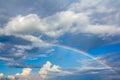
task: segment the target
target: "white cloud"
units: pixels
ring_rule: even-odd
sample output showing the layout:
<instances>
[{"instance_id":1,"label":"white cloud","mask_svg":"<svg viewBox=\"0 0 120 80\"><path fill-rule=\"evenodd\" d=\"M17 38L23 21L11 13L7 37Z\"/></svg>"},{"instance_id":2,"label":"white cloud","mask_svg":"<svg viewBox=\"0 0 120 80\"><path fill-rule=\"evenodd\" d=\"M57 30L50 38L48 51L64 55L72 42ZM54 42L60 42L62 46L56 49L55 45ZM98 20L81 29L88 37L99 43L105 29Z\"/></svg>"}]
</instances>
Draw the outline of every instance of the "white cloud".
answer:
<instances>
[{"instance_id":1,"label":"white cloud","mask_svg":"<svg viewBox=\"0 0 120 80\"><path fill-rule=\"evenodd\" d=\"M30 74L32 70L31 68L24 68L22 73L21 74L21 75L26 76Z\"/></svg>"},{"instance_id":2,"label":"white cloud","mask_svg":"<svg viewBox=\"0 0 120 80\"><path fill-rule=\"evenodd\" d=\"M118 35L120 34L120 30L117 26L109 24L98 24L98 25L91 23L91 21L94 21L90 18L94 16L90 16L95 14L93 13L99 12L97 13L102 13L106 12L109 13L113 11L113 9L108 8L108 3L111 3L108 0L104 2L100 0L94 1L94 2L91 0L80 0L79 2L71 4L69 8L65 11L58 12L53 15L46 17L42 18L40 17L36 14L29 14L25 16L19 15L11 19L6 25L3 29L0 29L0 34L13 35L29 40L33 42L38 42L43 43L44 41L38 36L43 36L45 35L49 37L58 37L63 35L67 33L77 34L82 33L86 33L94 35L97 35L101 37L105 37L109 35L111 36ZM112 19L110 14L109 16L104 17L106 23L111 23L111 21L113 18L112 16ZM99 20L99 18L97 16L95 19ZM111 19L109 19L110 16ZM37 34L37 36L34 35Z\"/></svg>"},{"instance_id":3,"label":"white cloud","mask_svg":"<svg viewBox=\"0 0 120 80\"><path fill-rule=\"evenodd\" d=\"M118 27L105 25L90 25L88 26L83 29L83 33L89 33L101 36L101 37L112 36L120 34L120 28Z\"/></svg>"},{"instance_id":4,"label":"white cloud","mask_svg":"<svg viewBox=\"0 0 120 80\"><path fill-rule=\"evenodd\" d=\"M31 68L24 68L22 72L23 73L18 73L15 75L20 76L26 76L30 75L30 74L32 70Z\"/></svg>"},{"instance_id":5,"label":"white cloud","mask_svg":"<svg viewBox=\"0 0 120 80\"><path fill-rule=\"evenodd\" d=\"M4 74L2 73L0 73L0 78L4 77Z\"/></svg>"},{"instance_id":6,"label":"white cloud","mask_svg":"<svg viewBox=\"0 0 120 80\"><path fill-rule=\"evenodd\" d=\"M17 37L20 37L29 41L37 43L41 43L44 42L37 37L30 35L20 35Z\"/></svg>"},{"instance_id":7,"label":"white cloud","mask_svg":"<svg viewBox=\"0 0 120 80\"><path fill-rule=\"evenodd\" d=\"M14 59L12 58L0 57L0 60L12 62L10 61L14 61Z\"/></svg>"},{"instance_id":8,"label":"white cloud","mask_svg":"<svg viewBox=\"0 0 120 80\"><path fill-rule=\"evenodd\" d=\"M113 6L109 4L112 2L112 0L106 0L104 2L102 0L96 0L93 2L93 0L80 0L79 2L74 3L70 5L68 9L76 12L82 12L84 13L87 12L90 13L90 12L94 12L95 13L95 10L97 12L103 13L103 12L109 12L112 11L112 8L109 8L108 5L110 6ZM89 12L88 12L89 11Z\"/></svg>"},{"instance_id":9,"label":"white cloud","mask_svg":"<svg viewBox=\"0 0 120 80\"><path fill-rule=\"evenodd\" d=\"M15 57L20 57L24 56L23 53L24 55L24 50L19 50L21 49L17 50L14 54Z\"/></svg>"},{"instance_id":10,"label":"white cloud","mask_svg":"<svg viewBox=\"0 0 120 80\"><path fill-rule=\"evenodd\" d=\"M16 73L15 77L19 80L33 80L32 77L34 78L34 77L31 72L33 70L30 68L23 68L22 73Z\"/></svg>"},{"instance_id":11,"label":"white cloud","mask_svg":"<svg viewBox=\"0 0 120 80\"><path fill-rule=\"evenodd\" d=\"M76 13L72 11L64 11L62 12L56 13L55 15L45 18L45 21L47 25L49 28L48 27L48 32L46 34L50 36L60 36L65 34L66 33L76 33L76 31L79 27L83 28L81 27L87 26L85 25L89 23L89 19L88 16L86 16L85 12L84 14L82 13Z\"/></svg>"},{"instance_id":12,"label":"white cloud","mask_svg":"<svg viewBox=\"0 0 120 80\"><path fill-rule=\"evenodd\" d=\"M8 74L8 79L11 80L15 80L15 76L9 75Z\"/></svg>"},{"instance_id":13,"label":"white cloud","mask_svg":"<svg viewBox=\"0 0 120 80\"><path fill-rule=\"evenodd\" d=\"M20 45L15 45L16 48L24 50L25 49L32 49L32 47L27 45L28 46Z\"/></svg>"},{"instance_id":14,"label":"white cloud","mask_svg":"<svg viewBox=\"0 0 120 80\"><path fill-rule=\"evenodd\" d=\"M117 7L117 6L110 5L112 4L116 5L114 4L119 3L119 1L117 2L112 1L114 0L107 0L105 1L97 0L93 2L92 0L79 0L81 1L71 4L70 7L68 9L74 12L86 14L88 15L85 15L90 17L89 21L91 22L86 25L88 26L85 26L85 27L81 29L80 27L76 29L80 30L79 31L79 32L92 34L93 35L99 35L97 36L102 37L111 36L120 35L120 30L119 26L115 26L118 25L119 25L119 21L118 16L119 18L119 13L120 13ZM94 21L94 25L93 23Z\"/></svg>"},{"instance_id":15,"label":"white cloud","mask_svg":"<svg viewBox=\"0 0 120 80\"><path fill-rule=\"evenodd\" d=\"M70 10L79 12L82 11L88 7L91 6L95 5L98 0L94 1L94 2L90 0L79 0L79 2L74 3L70 5L68 9Z\"/></svg>"},{"instance_id":16,"label":"white cloud","mask_svg":"<svg viewBox=\"0 0 120 80\"><path fill-rule=\"evenodd\" d=\"M1 27L0 29L0 35L1 35L5 34L3 29Z\"/></svg>"},{"instance_id":17,"label":"white cloud","mask_svg":"<svg viewBox=\"0 0 120 80\"><path fill-rule=\"evenodd\" d=\"M48 61L47 60L46 64L44 64L42 68L41 68L39 72L40 76L42 79L43 80L47 78L48 72L61 72L60 67L56 65L53 65L52 67L52 63Z\"/></svg>"},{"instance_id":18,"label":"white cloud","mask_svg":"<svg viewBox=\"0 0 120 80\"><path fill-rule=\"evenodd\" d=\"M39 18L36 14L30 14L26 16L18 16L14 18L10 21L8 23L3 30L3 31L5 34L14 35L18 35L16 36L21 37L25 39L29 40L33 42L44 42L38 37L34 36L35 33L38 33L40 35L46 35L50 37L57 37L65 34L66 33L90 33L98 35L117 35L120 30L119 27L112 26L108 25L94 25L90 23L88 15L85 13L84 12L76 13L73 11L65 11L58 13L52 16L44 18L44 19Z\"/></svg>"},{"instance_id":19,"label":"white cloud","mask_svg":"<svg viewBox=\"0 0 120 80\"><path fill-rule=\"evenodd\" d=\"M88 17L81 13L77 14L72 11L65 11L58 13L52 16L47 17L43 19L40 18L40 17L35 14L31 14L24 16L19 15L14 18L11 19L4 28L4 29L0 31L2 33L9 35L30 35L25 37L23 38L25 38L29 37L31 41L33 38L31 35L33 35L35 33L40 33L38 34L42 35L40 34L45 35L52 37L56 37L60 36L69 31L71 32L72 30L72 32L75 31L71 29L74 29L72 25L74 24L72 23L76 24L80 24L81 26L85 25L84 23L88 22ZM35 37L34 38L35 40L39 41L36 39L35 38Z\"/></svg>"},{"instance_id":20,"label":"white cloud","mask_svg":"<svg viewBox=\"0 0 120 80\"><path fill-rule=\"evenodd\" d=\"M40 24L40 19L37 15L33 14L28 14L30 15L24 16L19 15L11 19L5 27L4 29L6 34L15 34L13 33L18 34L27 34L35 32L35 31L40 29L39 28L38 26L42 26Z\"/></svg>"},{"instance_id":21,"label":"white cloud","mask_svg":"<svg viewBox=\"0 0 120 80\"><path fill-rule=\"evenodd\" d=\"M84 66L82 67L75 68L78 70L76 71L81 71L79 72L83 71L96 70L100 70L109 69L105 67L101 67L89 66Z\"/></svg>"}]
</instances>

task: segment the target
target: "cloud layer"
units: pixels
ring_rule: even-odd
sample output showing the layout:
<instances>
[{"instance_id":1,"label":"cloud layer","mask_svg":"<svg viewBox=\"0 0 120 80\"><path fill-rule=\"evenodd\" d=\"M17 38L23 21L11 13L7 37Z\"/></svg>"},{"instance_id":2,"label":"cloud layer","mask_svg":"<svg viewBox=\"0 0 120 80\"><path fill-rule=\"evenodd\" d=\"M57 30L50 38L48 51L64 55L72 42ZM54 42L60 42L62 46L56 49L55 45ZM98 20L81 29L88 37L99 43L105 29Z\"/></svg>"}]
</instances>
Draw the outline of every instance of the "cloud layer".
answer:
<instances>
[{"instance_id":1,"label":"cloud layer","mask_svg":"<svg viewBox=\"0 0 120 80\"><path fill-rule=\"evenodd\" d=\"M110 16L111 20L114 18L114 17L112 13L115 12L117 17L118 16L119 16L118 12L116 11L117 9L117 7L115 7L108 5L108 4L112 2L112 0L108 1L102 2L99 0L98 0L93 3L92 2L92 1L85 0L84 2L83 0L78 3L74 3L67 9L69 10L58 12L50 16L44 18L40 18L37 14L29 14L25 16L19 15L15 17L14 17L8 22L4 28L0 30L0 33L3 34L9 34L16 35L14 34L25 35L32 35L39 34L39 36L42 35L46 35L50 37L57 37L65 34L66 33L86 33L93 34L104 37L105 36L110 36L119 35L120 30L119 26L118 26L113 23L114 24L110 24L111 22L109 18ZM104 24L100 23L99 25L100 21L99 16L103 17L104 20L100 20L105 22ZM95 20L95 19L99 21L94 24ZM117 2L114 2L114 4L117 4ZM102 16L105 15L108 14L108 16ZM117 21L112 21L115 22L119 22ZM115 19L118 20L120 19ZM88 5L89 3L89 7ZM99 12L98 10L99 8ZM97 14L98 16L96 16ZM81 11L78 11L79 10Z\"/></svg>"},{"instance_id":2,"label":"cloud layer","mask_svg":"<svg viewBox=\"0 0 120 80\"><path fill-rule=\"evenodd\" d=\"M79 49L81 49L81 48L86 50L86 46L90 48L88 49L94 48L94 44L98 46L108 43L114 42L118 42L119 44L120 36L120 12L119 7L120 1L106 0L107 1L97 0L93 2L93 0L78 0L78 1L71 4L71 5L67 6L65 10L61 10L57 11L57 9L48 8L45 7L47 11L54 10L56 11L44 14L39 14L33 11L34 13L29 12L29 15L28 13L23 15L22 13L20 14L16 14L16 16L12 17L0 27L0 61L4 62L6 67L7 66L17 68L24 68L22 72L23 73L17 73L17 75L13 76L14 75L10 75L6 78L13 80L17 78L19 78L19 80L30 79L35 80L33 76L35 74L31 74L32 68L40 68L45 61L44 59L43 62L38 62L42 65L38 65L33 63L34 65L25 64L28 62L25 60L38 61L40 56L42 59L45 57L51 56L54 51L55 51L53 47L54 45L58 44L65 45ZM94 74L95 75L99 74L101 76L103 76L104 74L100 74L106 72L104 76L111 75L106 70L107 69L102 66L100 66L93 61L93 63L89 61L85 61L87 62L81 64L84 65L79 68L75 68L74 70L70 69L69 70L74 72L65 71L61 70L62 68L59 66L54 64L49 61L48 60L39 71L37 74L39 73L36 78L43 79L43 80L48 78L51 79L60 77L60 78L65 76L66 77L74 76L77 78L71 78L72 80L76 80L78 79L76 75L81 75L83 76L87 74L91 75L90 76ZM105 57L109 60L104 60L112 66L116 66L115 69L119 71L118 64L119 61L112 65L110 64L111 60L113 64L114 60L108 57L110 56ZM53 59L62 60L65 62L66 59L59 57L60 55ZM0 73L0 78L4 77L3 73ZM4 16L1 15L0 17L3 17L7 19L9 19ZM62 54L62 50L57 49L55 50L61 51L61 55ZM30 7L29 11L35 10L31 8ZM33 4L35 5L39 5L37 2ZM57 75L53 77L54 73L55 74ZM53 46L49 45L53 43ZM77 58L71 58L75 60ZM81 71L82 71L84 75L82 75ZM85 77L82 78L85 80ZM75 75L71 74L74 73ZM27 10L29 9L24 9ZM22 12L24 11L19 11ZM109 76L112 77L114 76Z\"/></svg>"}]
</instances>

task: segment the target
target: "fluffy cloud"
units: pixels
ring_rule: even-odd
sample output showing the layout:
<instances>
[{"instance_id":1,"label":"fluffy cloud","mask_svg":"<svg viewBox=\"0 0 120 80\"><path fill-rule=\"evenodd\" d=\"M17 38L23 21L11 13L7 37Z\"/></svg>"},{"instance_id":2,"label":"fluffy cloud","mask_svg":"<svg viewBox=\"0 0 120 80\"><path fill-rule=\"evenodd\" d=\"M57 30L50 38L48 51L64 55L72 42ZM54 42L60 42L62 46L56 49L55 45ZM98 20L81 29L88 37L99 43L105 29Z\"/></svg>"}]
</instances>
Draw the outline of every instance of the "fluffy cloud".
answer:
<instances>
[{"instance_id":1,"label":"fluffy cloud","mask_svg":"<svg viewBox=\"0 0 120 80\"><path fill-rule=\"evenodd\" d=\"M38 31L40 27L38 26L42 26L39 24L41 23L40 18L36 15L32 14L28 14L30 15L24 16L19 15L11 19L9 23L8 21L8 23L4 29L6 34L15 34L13 33L20 34L27 34L35 32L37 29Z\"/></svg>"},{"instance_id":2,"label":"fluffy cloud","mask_svg":"<svg viewBox=\"0 0 120 80\"><path fill-rule=\"evenodd\" d=\"M32 69L30 68L23 68L22 73L15 73L17 74L13 77L17 78L14 80L18 79L19 80L32 80L31 75L31 73Z\"/></svg>"},{"instance_id":3,"label":"fluffy cloud","mask_svg":"<svg viewBox=\"0 0 120 80\"><path fill-rule=\"evenodd\" d=\"M113 36L115 35L119 35L120 29L119 27L113 24L107 24L111 22L109 19L110 16L112 20L113 17L115 17L110 14L114 11L110 10L109 11L108 3L112 2L110 1L111 2L105 1L107 2L101 2L101 0L98 0L93 3L91 0L83 0L78 3L74 3L67 9L69 10L59 12L51 16L46 17L42 18L35 14L29 14L25 16L19 15L11 19L1 31L0 29L0 33L11 35L24 35L27 37L21 37L24 38L29 39L33 41L34 40L40 41L40 38L36 37L36 33L37 34L45 36L44 35L51 37L58 37L63 35L67 33L77 34L84 33L89 33L94 35L98 35L103 37L107 35ZM105 24L99 24L94 24L96 19L100 23L100 19L99 16L105 15L108 13L111 15L105 16L103 17ZM97 18L97 16L93 15L95 14L99 15ZM99 9L100 11L97 10ZM79 10L81 11L76 11ZM102 11L102 15L101 13ZM101 7L102 6L104 7Z\"/></svg>"},{"instance_id":4,"label":"fluffy cloud","mask_svg":"<svg viewBox=\"0 0 120 80\"><path fill-rule=\"evenodd\" d=\"M15 76L10 75L9 74L7 78L10 80L15 80Z\"/></svg>"},{"instance_id":5,"label":"fluffy cloud","mask_svg":"<svg viewBox=\"0 0 120 80\"><path fill-rule=\"evenodd\" d=\"M87 33L94 34L98 35L102 37L112 36L120 34L120 28L118 27L105 25L91 25L87 26L85 29L84 27L83 33Z\"/></svg>"},{"instance_id":6,"label":"fluffy cloud","mask_svg":"<svg viewBox=\"0 0 120 80\"><path fill-rule=\"evenodd\" d=\"M10 80L34 80L35 77L34 76L30 74L32 69L30 68L23 68L23 69L22 73L17 73L16 75L12 75L4 76L3 73L0 73L0 79L3 80L7 80L5 79ZM30 77L30 75L31 75L31 76ZM39 79L40 79L40 78L39 77Z\"/></svg>"},{"instance_id":7,"label":"fluffy cloud","mask_svg":"<svg viewBox=\"0 0 120 80\"><path fill-rule=\"evenodd\" d=\"M34 35L34 33L39 33L39 35L46 35L51 37L55 37L60 36L66 33L67 32L75 32L74 25L73 27L74 23L76 25L80 25L82 28L88 21L88 17L86 16L82 13L75 13L72 11L65 11L58 13L52 16L47 17L43 19L42 19L38 16L35 14L31 14L24 16L20 16L22 15L16 16L17 17L11 19L7 24L4 29L0 31L0 32L4 34L4 33L8 35L19 35L17 34L22 35Z\"/></svg>"},{"instance_id":8,"label":"fluffy cloud","mask_svg":"<svg viewBox=\"0 0 120 80\"><path fill-rule=\"evenodd\" d=\"M24 68L22 73L20 74L24 76L29 75L32 69L28 68Z\"/></svg>"},{"instance_id":9,"label":"fluffy cloud","mask_svg":"<svg viewBox=\"0 0 120 80\"><path fill-rule=\"evenodd\" d=\"M30 75L30 74L32 70L31 68L24 68L21 74L19 73L15 74L17 75L26 76Z\"/></svg>"},{"instance_id":10,"label":"fluffy cloud","mask_svg":"<svg viewBox=\"0 0 120 80\"><path fill-rule=\"evenodd\" d=\"M0 78L1 78L5 75L3 73L0 73Z\"/></svg>"},{"instance_id":11,"label":"fluffy cloud","mask_svg":"<svg viewBox=\"0 0 120 80\"><path fill-rule=\"evenodd\" d=\"M41 68L39 72L40 76L42 79L43 80L45 80L48 74L48 72L61 72L60 67L56 65L53 65L52 67L52 63L48 61L47 60L46 64L44 64L42 68Z\"/></svg>"},{"instance_id":12,"label":"fluffy cloud","mask_svg":"<svg viewBox=\"0 0 120 80\"><path fill-rule=\"evenodd\" d=\"M106 25L113 25L119 27L120 25L119 23L120 19L119 20L120 14L119 15L120 11L118 7L118 6L120 2L120 1L106 0L107 1L97 0L93 2L92 0L80 0L80 2L75 3L70 6L69 9L76 12L88 13L90 18L90 22L93 24Z\"/></svg>"}]
</instances>

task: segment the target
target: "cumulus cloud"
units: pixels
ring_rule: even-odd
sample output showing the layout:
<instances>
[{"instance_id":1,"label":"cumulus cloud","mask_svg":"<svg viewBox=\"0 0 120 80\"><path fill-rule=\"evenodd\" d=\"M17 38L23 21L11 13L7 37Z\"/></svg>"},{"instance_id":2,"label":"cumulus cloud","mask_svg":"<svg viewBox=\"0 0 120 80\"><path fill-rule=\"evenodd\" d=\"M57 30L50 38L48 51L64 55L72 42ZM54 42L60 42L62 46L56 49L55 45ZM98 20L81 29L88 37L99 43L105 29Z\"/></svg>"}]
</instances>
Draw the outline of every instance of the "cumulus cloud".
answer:
<instances>
[{"instance_id":1,"label":"cumulus cloud","mask_svg":"<svg viewBox=\"0 0 120 80\"><path fill-rule=\"evenodd\" d=\"M17 74L13 77L17 78L14 80L18 79L16 80L32 80L33 75L31 78L31 73L32 69L30 68L23 68L22 73L15 73Z\"/></svg>"},{"instance_id":2,"label":"cumulus cloud","mask_svg":"<svg viewBox=\"0 0 120 80\"><path fill-rule=\"evenodd\" d=\"M5 75L3 73L0 73L0 78L1 78Z\"/></svg>"},{"instance_id":3,"label":"cumulus cloud","mask_svg":"<svg viewBox=\"0 0 120 80\"><path fill-rule=\"evenodd\" d=\"M51 37L58 37L63 35L67 33L77 34L84 33L88 33L98 35L101 37L102 36L110 35L114 36L115 35L119 35L120 29L120 28L115 25L107 24L109 21L109 17L113 18L111 15L104 17L106 24L93 24L95 21L95 19L100 20L99 17L95 16L94 14L100 13L99 14L97 14L101 16L101 12L103 12L103 15L107 13L105 12L104 14L104 11L108 11L106 12L109 13L114 12L111 10L110 12L108 5L111 1L110 2L106 1L107 2L101 2L101 0L98 0L93 3L91 0L81 0L81 1L77 3L73 3L68 9L69 10L58 12L56 14L43 18L42 18L35 14L29 14L25 16L19 15L11 19L1 31L0 29L0 33L11 35L25 35L24 38L29 39L32 41L40 41L40 38L36 37L35 34L44 35ZM100 8L100 11L98 11L98 8ZM80 11L75 11L77 10L82 10ZM103 7L100 6L104 5L103 6ZM93 8L94 7L96 8Z\"/></svg>"},{"instance_id":4,"label":"cumulus cloud","mask_svg":"<svg viewBox=\"0 0 120 80\"><path fill-rule=\"evenodd\" d=\"M24 76L29 75L32 69L28 68L24 68L22 73L20 74Z\"/></svg>"},{"instance_id":5,"label":"cumulus cloud","mask_svg":"<svg viewBox=\"0 0 120 80\"><path fill-rule=\"evenodd\" d=\"M48 61L47 60L46 65L45 63L41 69L40 69L39 73L42 79L43 80L45 80L48 74L48 72L61 72L60 67L56 65L52 65L52 63Z\"/></svg>"},{"instance_id":6,"label":"cumulus cloud","mask_svg":"<svg viewBox=\"0 0 120 80\"><path fill-rule=\"evenodd\" d=\"M7 78L10 80L15 80L15 76L10 75L9 74Z\"/></svg>"},{"instance_id":7,"label":"cumulus cloud","mask_svg":"<svg viewBox=\"0 0 120 80\"><path fill-rule=\"evenodd\" d=\"M40 24L40 22L41 24L40 19L37 15L33 14L30 14L26 16L19 15L11 19L8 23L4 29L6 34L15 34L13 33L20 34L27 34L35 32L37 30L39 30L39 26L42 26Z\"/></svg>"},{"instance_id":8,"label":"cumulus cloud","mask_svg":"<svg viewBox=\"0 0 120 80\"><path fill-rule=\"evenodd\" d=\"M30 74L32 70L31 68L24 68L22 72L23 73L17 73L16 75L26 76L30 75Z\"/></svg>"},{"instance_id":9,"label":"cumulus cloud","mask_svg":"<svg viewBox=\"0 0 120 80\"><path fill-rule=\"evenodd\" d=\"M33 35L34 33L38 33L44 35L50 36L51 37L55 37L60 36L69 31L72 32L70 31L74 32L74 28L72 28L73 26L71 25L76 24L80 24L82 26L86 24L83 24L88 22L87 16L83 16L85 15L82 13L77 14L72 11L64 11L59 13L58 13L52 16L47 17L43 19L42 19L38 16L35 14L31 14L24 16L20 16L22 15L16 16L17 17L11 19L7 24L3 30L1 30L1 34L3 31L3 35L5 32L5 34L10 35L15 35L13 34L17 35L17 34L21 35L25 34L23 35Z\"/></svg>"}]
</instances>

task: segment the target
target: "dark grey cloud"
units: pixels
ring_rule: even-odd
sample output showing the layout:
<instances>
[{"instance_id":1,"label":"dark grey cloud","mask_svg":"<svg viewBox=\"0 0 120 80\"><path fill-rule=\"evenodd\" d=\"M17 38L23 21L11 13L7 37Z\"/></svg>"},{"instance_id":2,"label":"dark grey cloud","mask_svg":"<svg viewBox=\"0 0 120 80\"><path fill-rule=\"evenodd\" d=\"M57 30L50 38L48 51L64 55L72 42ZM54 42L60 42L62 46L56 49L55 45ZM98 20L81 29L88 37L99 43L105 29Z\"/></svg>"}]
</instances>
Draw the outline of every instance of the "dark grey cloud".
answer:
<instances>
[{"instance_id":1,"label":"dark grey cloud","mask_svg":"<svg viewBox=\"0 0 120 80\"><path fill-rule=\"evenodd\" d=\"M114 71L119 75L120 73L120 66L119 68L120 65L119 60L120 62L120 57L119 52L115 53L110 53L106 55L104 55L99 59L102 60L108 65L111 66Z\"/></svg>"},{"instance_id":2,"label":"dark grey cloud","mask_svg":"<svg viewBox=\"0 0 120 80\"><path fill-rule=\"evenodd\" d=\"M2 61L6 63L4 64L10 67L20 68L29 67L36 68L40 68L40 65L37 65L27 64L23 62L27 59L30 59L34 57L40 56L40 55L44 56L43 55L45 56L49 54L49 52L47 52L53 48L49 47L45 47L33 46L32 42L28 41L18 37L12 36L0 36L0 61Z\"/></svg>"},{"instance_id":3,"label":"dark grey cloud","mask_svg":"<svg viewBox=\"0 0 120 80\"><path fill-rule=\"evenodd\" d=\"M38 69L42 67L41 65L38 65L26 64L23 62L11 62L10 64L10 62L6 64L8 66L12 68L38 68Z\"/></svg>"},{"instance_id":4,"label":"dark grey cloud","mask_svg":"<svg viewBox=\"0 0 120 80\"><path fill-rule=\"evenodd\" d=\"M112 43L116 44L119 43L120 38L119 37L119 36L110 37L106 37L105 39L99 37L99 36L87 34L74 34L76 35L70 34L66 34L68 35L63 36L58 39L60 44L67 45L65 46L70 46L78 49L82 49L86 51L93 50L91 49L96 49L98 47L99 48L101 46L110 45ZM113 43L116 42L118 43Z\"/></svg>"},{"instance_id":5,"label":"dark grey cloud","mask_svg":"<svg viewBox=\"0 0 120 80\"><path fill-rule=\"evenodd\" d=\"M16 45L30 45L31 43L31 42L21 38L13 36L0 35L0 42L2 43Z\"/></svg>"}]
</instances>

